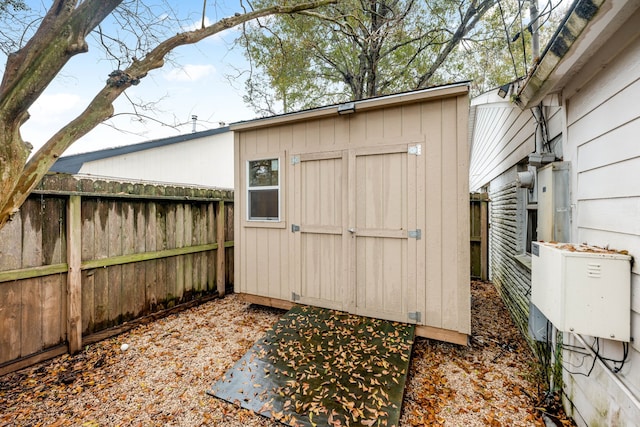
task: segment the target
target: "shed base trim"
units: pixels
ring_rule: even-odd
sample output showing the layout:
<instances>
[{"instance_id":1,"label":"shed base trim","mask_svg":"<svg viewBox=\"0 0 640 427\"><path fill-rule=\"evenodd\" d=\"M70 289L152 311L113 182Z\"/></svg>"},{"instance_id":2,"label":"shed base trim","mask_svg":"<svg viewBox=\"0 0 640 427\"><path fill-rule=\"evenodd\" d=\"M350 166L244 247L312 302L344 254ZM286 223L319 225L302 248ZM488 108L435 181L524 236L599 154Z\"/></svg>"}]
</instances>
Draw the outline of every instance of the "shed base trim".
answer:
<instances>
[{"instance_id":1,"label":"shed base trim","mask_svg":"<svg viewBox=\"0 0 640 427\"><path fill-rule=\"evenodd\" d=\"M247 303L254 304L288 310L297 304L296 303L286 300L262 296L240 293L238 295L242 301Z\"/></svg>"},{"instance_id":2,"label":"shed base trim","mask_svg":"<svg viewBox=\"0 0 640 427\"><path fill-rule=\"evenodd\" d=\"M460 345L464 346L468 346L468 335L460 332L445 329L422 325L416 325L415 335L425 338L433 339Z\"/></svg>"}]
</instances>

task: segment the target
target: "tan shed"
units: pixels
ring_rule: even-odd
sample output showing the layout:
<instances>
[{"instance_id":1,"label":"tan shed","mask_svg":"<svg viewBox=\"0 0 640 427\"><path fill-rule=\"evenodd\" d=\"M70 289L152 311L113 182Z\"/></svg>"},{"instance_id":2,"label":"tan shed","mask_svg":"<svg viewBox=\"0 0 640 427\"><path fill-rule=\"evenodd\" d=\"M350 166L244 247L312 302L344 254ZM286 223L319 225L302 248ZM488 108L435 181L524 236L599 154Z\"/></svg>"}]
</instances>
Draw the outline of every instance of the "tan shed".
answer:
<instances>
[{"instance_id":1,"label":"tan shed","mask_svg":"<svg viewBox=\"0 0 640 427\"><path fill-rule=\"evenodd\" d=\"M470 331L468 152L467 144L468 84L456 84L239 123L231 126L235 134L235 291L252 302L286 308L295 303L314 305L377 318L418 324L417 335L464 344Z\"/></svg>"}]
</instances>

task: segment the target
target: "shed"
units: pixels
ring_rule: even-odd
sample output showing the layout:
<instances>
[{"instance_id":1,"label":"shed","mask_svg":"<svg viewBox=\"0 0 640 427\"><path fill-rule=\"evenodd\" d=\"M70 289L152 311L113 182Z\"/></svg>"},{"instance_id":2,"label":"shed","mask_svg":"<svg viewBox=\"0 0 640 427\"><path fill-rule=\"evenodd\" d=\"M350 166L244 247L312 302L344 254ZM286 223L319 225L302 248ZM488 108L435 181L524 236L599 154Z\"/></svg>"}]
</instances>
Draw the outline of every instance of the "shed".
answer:
<instances>
[{"instance_id":1,"label":"shed","mask_svg":"<svg viewBox=\"0 0 640 427\"><path fill-rule=\"evenodd\" d=\"M371 317L416 324L418 335L466 345L470 327L468 148L467 135L469 101L467 83L454 84L232 124L235 137L235 290L250 302L286 308L296 303L312 305Z\"/></svg>"}]
</instances>

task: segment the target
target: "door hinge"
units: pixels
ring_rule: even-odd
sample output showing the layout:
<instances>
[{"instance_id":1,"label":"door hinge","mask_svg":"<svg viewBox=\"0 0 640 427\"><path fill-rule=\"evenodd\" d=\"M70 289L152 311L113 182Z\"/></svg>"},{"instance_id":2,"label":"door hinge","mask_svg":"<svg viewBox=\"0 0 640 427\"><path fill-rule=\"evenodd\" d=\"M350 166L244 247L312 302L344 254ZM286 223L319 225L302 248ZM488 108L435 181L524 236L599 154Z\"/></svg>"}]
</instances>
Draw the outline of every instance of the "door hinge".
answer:
<instances>
[{"instance_id":1,"label":"door hinge","mask_svg":"<svg viewBox=\"0 0 640 427\"><path fill-rule=\"evenodd\" d=\"M299 164L300 162L300 157L298 156L291 156L291 164L294 165Z\"/></svg>"},{"instance_id":2,"label":"door hinge","mask_svg":"<svg viewBox=\"0 0 640 427\"><path fill-rule=\"evenodd\" d=\"M420 240L421 238L421 229L417 229L415 230L408 230L408 237L411 238L415 238L416 240Z\"/></svg>"},{"instance_id":3,"label":"door hinge","mask_svg":"<svg viewBox=\"0 0 640 427\"><path fill-rule=\"evenodd\" d=\"M422 154L422 145L420 144L416 144L416 145L408 147L408 154L414 155L418 156Z\"/></svg>"},{"instance_id":4,"label":"door hinge","mask_svg":"<svg viewBox=\"0 0 640 427\"><path fill-rule=\"evenodd\" d=\"M299 232L300 230L300 226L295 224L292 224L291 227L291 231L295 233L295 232Z\"/></svg>"},{"instance_id":5,"label":"door hinge","mask_svg":"<svg viewBox=\"0 0 640 427\"><path fill-rule=\"evenodd\" d=\"M300 300L300 295L299 295L294 292L293 291L291 295L291 299L292 301L296 301Z\"/></svg>"},{"instance_id":6,"label":"door hinge","mask_svg":"<svg viewBox=\"0 0 640 427\"><path fill-rule=\"evenodd\" d=\"M418 323L421 322L421 312L417 311L413 312L408 312L408 319L413 320L414 320Z\"/></svg>"}]
</instances>

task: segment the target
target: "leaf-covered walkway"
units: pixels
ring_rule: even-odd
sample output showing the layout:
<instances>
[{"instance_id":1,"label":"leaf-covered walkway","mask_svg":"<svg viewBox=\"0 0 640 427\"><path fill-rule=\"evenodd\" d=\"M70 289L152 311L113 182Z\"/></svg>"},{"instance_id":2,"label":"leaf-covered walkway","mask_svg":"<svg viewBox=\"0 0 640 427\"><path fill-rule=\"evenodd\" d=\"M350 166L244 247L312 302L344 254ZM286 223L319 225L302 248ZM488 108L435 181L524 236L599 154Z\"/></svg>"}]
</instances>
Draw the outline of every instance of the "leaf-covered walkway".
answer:
<instances>
[{"instance_id":1,"label":"leaf-covered walkway","mask_svg":"<svg viewBox=\"0 0 640 427\"><path fill-rule=\"evenodd\" d=\"M225 297L134 329L115 338L91 345L75 356L62 356L46 363L0 377L0 426L76 426L80 425L137 426L183 426L276 427L278 423L233 404L209 396L205 393L283 315L282 311L249 306L233 295ZM400 418L400 426L543 426L540 413L542 387L538 387L534 360L491 283L473 282L472 287L472 339L469 348L419 338L415 340ZM122 343L130 344L126 351L119 350Z\"/></svg>"},{"instance_id":2,"label":"leaf-covered walkway","mask_svg":"<svg viewBox=\"0 0 640 427\"><path fill-rule=\"evenodd\" d=\"M210 394L292 426L398 426L404 388L408 372L414 333L414 326L367 318L315 307L297 306L288 311L212 388Z\"/></svg>"}]
</instances>

